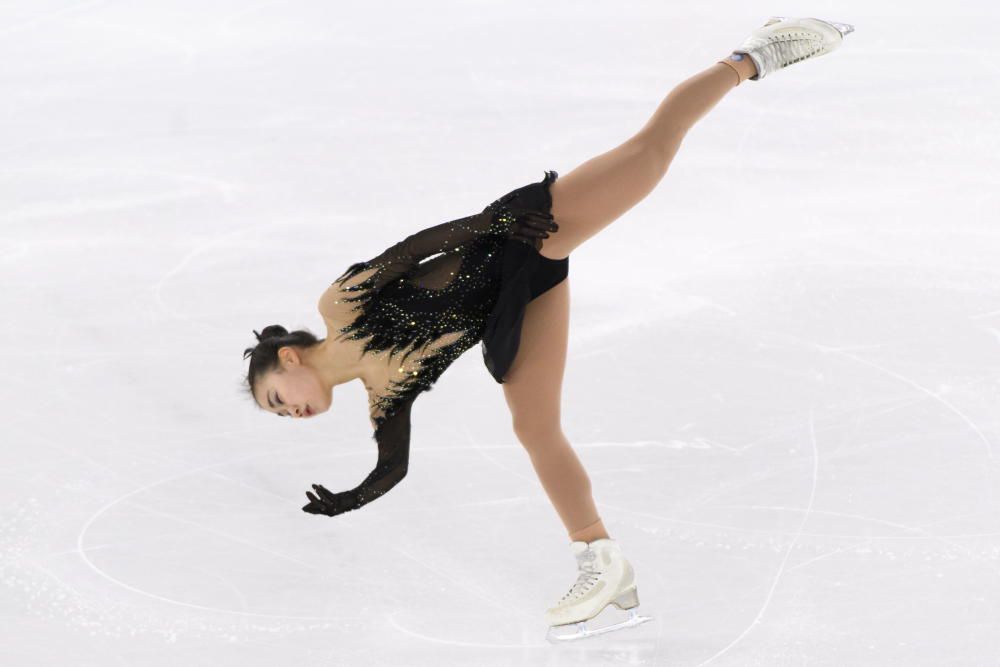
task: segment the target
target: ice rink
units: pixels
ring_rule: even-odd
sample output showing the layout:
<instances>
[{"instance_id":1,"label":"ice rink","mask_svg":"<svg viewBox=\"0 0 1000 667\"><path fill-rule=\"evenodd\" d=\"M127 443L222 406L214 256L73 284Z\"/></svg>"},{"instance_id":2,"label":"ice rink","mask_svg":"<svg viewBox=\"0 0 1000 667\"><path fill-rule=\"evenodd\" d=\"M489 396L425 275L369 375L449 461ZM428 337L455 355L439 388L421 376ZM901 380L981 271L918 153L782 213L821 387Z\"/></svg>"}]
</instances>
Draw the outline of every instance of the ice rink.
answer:
<instances>
[{"instance_id":1,"label":"ice rink","mask_svg":"<svg viewBox=\"0 0 1000 667\"><path fill-rule=\"evenodd\" d=\"M20 0L0 6L3 118L0 128L0 342L4 380L0 386L0 664L12 667L663 665L680 667L1000 665L1000 260L1000 9L988 2L600 2L293 2ZM772 14L820 17L856 25L839 51L736 87L688 133L664 180L644 201L573 253L571 334L563 395L563 428L590 473L602 520L636 570L644 626L567 645L546 643L543 612L567 591L578 575L566 534L511 426L502 391L473 347L414 405L410 473L392 492L358 511L331 518L301 512L311 483L347 490L369 474L376 456L362 383L337 386L330 411L312 420L280 420L257 409L241 390L252 333L274 323L327 336L316 302L335 277L416 230L474 213L512 189L573 168L638 132L672 87L724 57Z\"/></svg>"}]
</instances>

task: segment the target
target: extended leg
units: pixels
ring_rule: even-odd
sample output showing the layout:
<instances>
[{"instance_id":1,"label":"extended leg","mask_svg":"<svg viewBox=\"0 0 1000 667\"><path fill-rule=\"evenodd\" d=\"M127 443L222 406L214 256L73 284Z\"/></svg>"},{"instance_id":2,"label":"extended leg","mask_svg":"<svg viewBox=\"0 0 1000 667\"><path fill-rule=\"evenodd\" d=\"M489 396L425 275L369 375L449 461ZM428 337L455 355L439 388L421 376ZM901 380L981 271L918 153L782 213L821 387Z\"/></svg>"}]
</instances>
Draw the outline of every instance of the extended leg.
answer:
<instances>
[{"instance_id":1,"label":"extended leg","mask_svg":"<svg viewBox=\"0 0 1000 667\"><path fill-rule=\"evenodd\" d=\"M688 130L729 92L756 71L749 58L727 64L717 63L677 85L660 104L646 125L622 144L581 164L551 185L553 219L559 224L560 229L542 242L541 255L554 259L566 257L578 246L622 215L647 196L662 179Z\"/></svg>"}]
</instances>

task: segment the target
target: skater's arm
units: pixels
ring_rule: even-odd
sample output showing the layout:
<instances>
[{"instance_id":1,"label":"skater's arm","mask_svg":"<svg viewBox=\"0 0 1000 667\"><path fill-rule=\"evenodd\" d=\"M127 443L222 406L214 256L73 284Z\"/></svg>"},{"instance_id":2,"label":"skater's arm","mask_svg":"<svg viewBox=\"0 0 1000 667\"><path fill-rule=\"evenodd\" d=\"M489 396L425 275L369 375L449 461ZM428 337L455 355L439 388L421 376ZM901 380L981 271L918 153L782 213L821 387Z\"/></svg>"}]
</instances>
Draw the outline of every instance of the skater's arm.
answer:
<instances>
[{"instance_id":1,"label":"skater's arm","mask_svg":"<svg viewBox=\"0 0 1000 667\"><path fill-rule=\"evenodd\" d=\"M363 295L352 295L353 292L377 291L386 285L409 274L427 257L452 250L488 234L497 234L531 244L537 248L540 239L546 238L553 227L551 217L541 213L524 212L516 216L485 210L481 213L426 228L407 237L368 261L353 264L334 282L321 299L320 310L332 316L345 305L362 299Z\"/></svg>"},{"instance_id":2,"label":"skater's arm","mask_svg":"<svg viewBox=\"0 0 1000 667\"><path fill-rule=\"evenodd\" d=\"M351 509L356 509L386 493L405 477L408 467L410 435L410 412L412 401L404 404L388 418L380 418L372 435L378 446L378 459L375 467L367 477L352 491L357 494L357 505Z\"/></svg>"},{"instance_id":3,"label":"skater's arm","mask_svg":"<svg viewBox=\"0 0 1000 667\"><path fill-rule=\"evenodd\" d=\"M485 212L426 228L411 235L391 246L372 259L354 264L335 281L334 285L346 292L360 291L370 289L379 290L387 284L410 273L423 260L433 255L460 247L491 231L491 215Z\"/></svg>"},{"instance_id":4,"label":"skater's arm","mask_svg":"<svg viewBox=\"0 0 1000 667\"><path fill-rule=\"evenodd\" d=\"M401 406L388 418L381 417L372 420L377 423L373 436L378 446L378 457L375 468L356 488L333 494L320 485L313 485L316 495L306 492L311 502L301 509L307 512L332 516L357 509L378 498L389 491L405 477L408 468L410 429L410 411L413 401L408 401Z\"/></svg>"}]
</instances>

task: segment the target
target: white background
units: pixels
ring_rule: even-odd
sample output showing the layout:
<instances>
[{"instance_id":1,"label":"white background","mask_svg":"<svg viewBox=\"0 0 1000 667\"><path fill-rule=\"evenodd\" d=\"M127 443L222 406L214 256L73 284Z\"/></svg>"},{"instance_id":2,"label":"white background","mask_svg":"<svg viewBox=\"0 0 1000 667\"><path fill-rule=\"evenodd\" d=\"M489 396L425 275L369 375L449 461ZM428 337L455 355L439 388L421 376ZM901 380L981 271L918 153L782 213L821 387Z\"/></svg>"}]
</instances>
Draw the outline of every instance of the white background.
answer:
<instances>
[{"instance_id":1,"label":"white background","mask_svg":"<svg viewBox=\"0 0 1000 667\"><path fill-rule=\"evenodd\" d=\"M1000 100L996 5L981 2L546 2L146 2L31 0L0 6L0 313L0 476L0 640L4 665L733 665L996 665L1000 651L1000 518L997 507L1000 343ZM547 644L543 616L577 577L566 534L511 429L506 403L474 347L415 405L410 475L390 494L357 512L329 519L300 512L310 483L349 489L366 475L376 460L361 383L337 386L331 411L314 420L280 420L255 408L241 389L253 330L275 323L327 335L315 303L332 278L415 230L469 214L553 168L563 175L637 132L672 86L723 58L771 14L828 18L857 26L840 50L735 89L689 133L663 181L649 197L571 256L572 326L563 400L564 429L590 473L601 517L636 569L642 611L656 619L638 628L564 647Z\"/></svg>"}]
</instances>

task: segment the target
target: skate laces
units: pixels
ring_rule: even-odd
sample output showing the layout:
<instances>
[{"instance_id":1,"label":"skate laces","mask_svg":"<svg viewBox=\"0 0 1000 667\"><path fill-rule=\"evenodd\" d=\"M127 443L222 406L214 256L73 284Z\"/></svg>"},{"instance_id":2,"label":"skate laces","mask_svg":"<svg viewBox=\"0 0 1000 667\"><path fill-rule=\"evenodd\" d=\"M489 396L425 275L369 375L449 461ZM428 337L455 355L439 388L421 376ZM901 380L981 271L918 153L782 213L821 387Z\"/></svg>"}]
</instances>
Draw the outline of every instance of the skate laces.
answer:
<instances>
[{"instance_id":1,"label":"skate laces","mask_svg":"<svg viewBox=\"0 0 1000 667\"><path fill-rule=\"evenodd\" d=\"M821 42L811 36L803 37L803 33L779 34L767 38L767 43L758 47L760 52L767 58L776 65L783 66L802 60L819 53L822 47Z\"/></svg>"},{"instance_id":2,"label":"skate laces","mask_svg":"<svg viewBox=\"0 0 1000 667\"><path fill-rule=\"evenodd\" d=\"M602 571L597 570L594 564L597 555L593 550L588 548L587 550L577 555L578 565L581 571L576 581L571 588L563 597L559 603L576 598L587 592L593 585L601 575Z\"/></svg>"}]
</instances>

